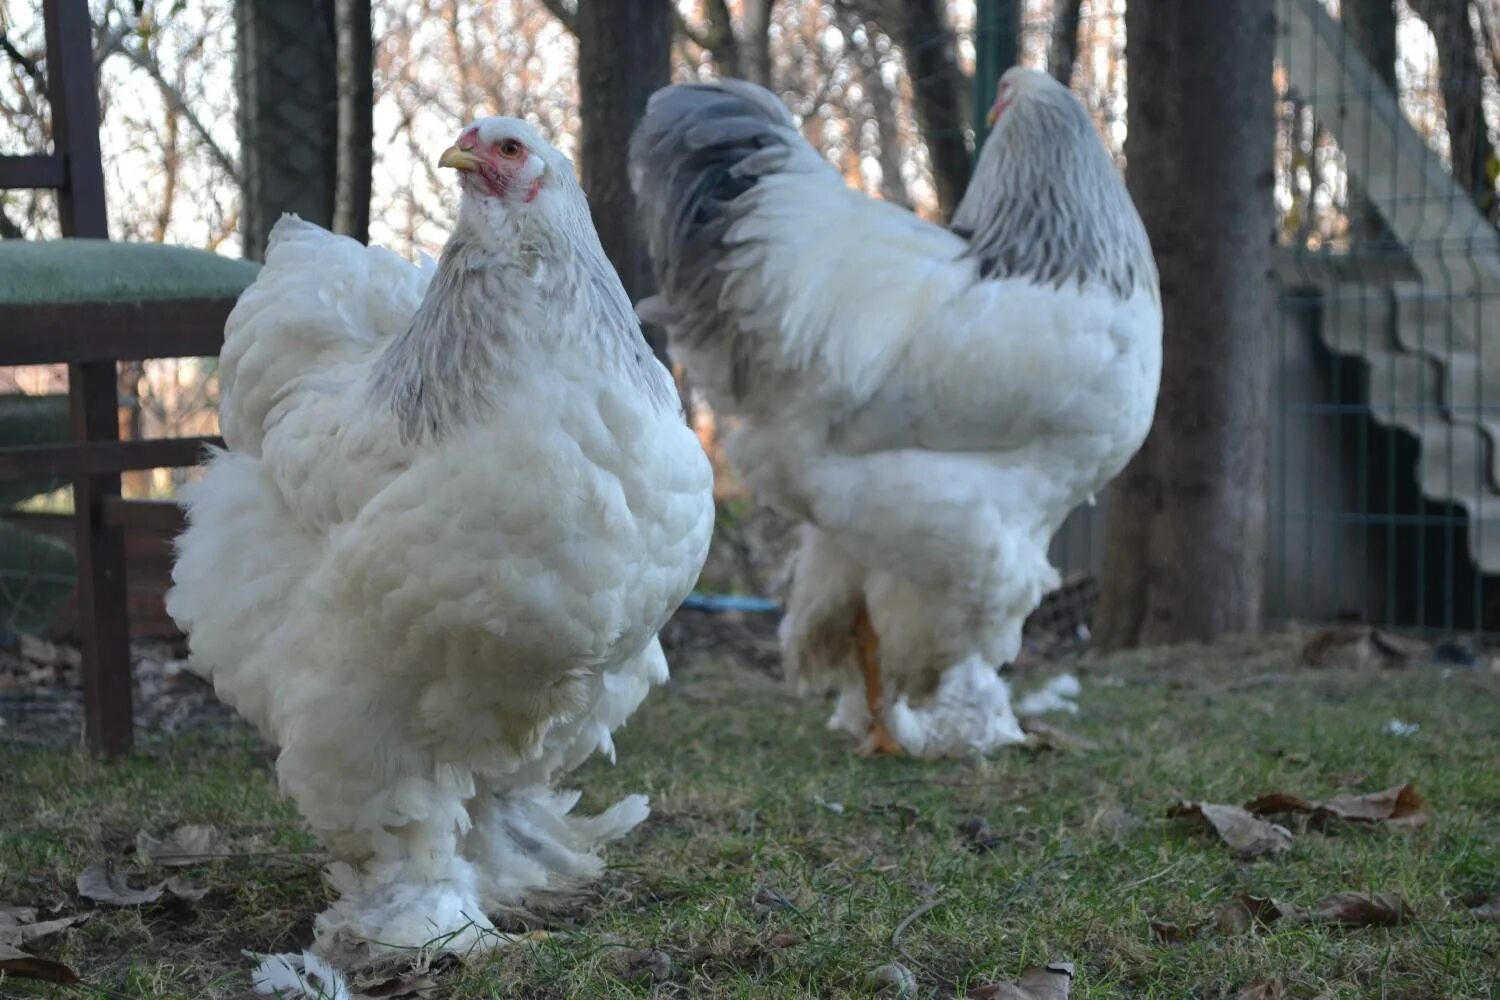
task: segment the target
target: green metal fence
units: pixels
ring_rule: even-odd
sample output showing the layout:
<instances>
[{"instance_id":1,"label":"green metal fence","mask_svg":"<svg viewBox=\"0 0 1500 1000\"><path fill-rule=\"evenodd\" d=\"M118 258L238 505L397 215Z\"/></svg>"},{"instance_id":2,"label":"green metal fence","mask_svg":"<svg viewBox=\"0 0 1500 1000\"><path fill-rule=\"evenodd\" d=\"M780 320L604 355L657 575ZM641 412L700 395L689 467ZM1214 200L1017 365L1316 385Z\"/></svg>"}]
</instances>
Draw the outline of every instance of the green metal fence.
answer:
<instances>
[{"instance_id":1,"label":"green metal fence","mask_svg":"<svg viewBox=\"0 0 1500 1000\"><path fill-rule=\"evenodd\" d=\"M1279 227L1274 281L1278 303L1273 377L1267 610L1277 621L1353 619L1405 630L1484 637L1500 631L1500 313L1500 216L1495 191L1500 165L1493 152L1500 115L1495 16L1470 4L1462 17L1421 18L1416 10L1449 6L1343 0L1345 21L1335 0L1278 0L1276 181ZM1072 575L1097 570L1106 498L1072 517L1054 545L1054 560ZM1072 81L1118 152L1122 76L1100 80L1096 64L1081 66ZM1032 65L1046 65L1053 19L1027 17L1019 29L1021 57ZM1084 37L1123 39L1122 2L1086 6Z\"/></svg>"}]
</instances>

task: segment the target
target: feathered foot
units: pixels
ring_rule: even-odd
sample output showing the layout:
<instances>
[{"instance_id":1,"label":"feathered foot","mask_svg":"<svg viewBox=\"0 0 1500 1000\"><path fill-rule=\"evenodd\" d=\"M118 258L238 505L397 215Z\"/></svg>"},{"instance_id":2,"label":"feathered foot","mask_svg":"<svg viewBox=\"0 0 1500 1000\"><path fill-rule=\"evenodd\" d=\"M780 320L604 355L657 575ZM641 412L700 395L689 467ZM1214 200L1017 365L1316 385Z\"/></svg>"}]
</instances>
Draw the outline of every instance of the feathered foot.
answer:
<instances>
[{"instance_id":1,"label":"feathered foot","mask_svg":"<svg viewBox=\"0 0 1500 1000\"><path fill-rule=\"evenodd\" d=\"M867 738L855 752L860 756L899 755L903 752L900 746L889 733L884 719L882 686L878 655L879 643L868 616L867 610L862 607L858 613L855 624L855 638L864 681L867 705L871 721Z\"/></svg>"}]
</instances>

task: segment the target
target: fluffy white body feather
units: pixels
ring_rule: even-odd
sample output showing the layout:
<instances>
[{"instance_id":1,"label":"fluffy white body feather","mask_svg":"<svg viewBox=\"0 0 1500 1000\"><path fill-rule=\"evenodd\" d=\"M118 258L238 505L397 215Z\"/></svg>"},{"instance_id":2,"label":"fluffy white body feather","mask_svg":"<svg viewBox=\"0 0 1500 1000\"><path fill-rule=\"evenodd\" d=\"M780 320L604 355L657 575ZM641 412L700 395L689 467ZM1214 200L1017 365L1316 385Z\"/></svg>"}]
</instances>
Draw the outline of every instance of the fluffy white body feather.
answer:
<instances>
[{"instance_id":1,"label":"fluffy white body feather","mask_svg":"<svg viewBox=\"0 0 1500 1000\"><path fill-rule=\"evenodd\" d=\"M204 479L187 492L190 526L182 537L168 605L220 695L279 747L278 780L335 859L329 874L340 898L316 922L319 948L343 934L385 945L420 946L444 935L451 950L490 940L488 914L598 874L600 845L637 825L649 812L644 797L630 796L596 817L573 814L577 793L557 790L556 779L595 752L613 757L612 733L668 673L656 632L697 579L712 526L711 471L695 437L683 423L668 374L648 352L591 227L567 162L520 123L491 119L522 135L556 179L538 202L491 204L470 192L440 268L421 268L289 217L276 226L264 269L229 318L221 361L222 425L229 451L213 456ZM425 360L444 358L443 336L464 350L463 365L441 373ZM404 415L439 413L440 429L414 440ZM453 393L451 408L422 411L436 393ZM467 332L442 327L456 316Z\"/></svg>"},{"instance_id":2,"label":"fluffy white body feather","mask_svg":"<svg viewBox=\"0 0 1500 1000\"><path fill-rule=\"evenodd\" d=\"M1153 261L1138 218L1081 107L1047 107L1034 136L1007 135L1002 120L955 221L955 232L857 192L796 132L789 112L768 92L736 80L659 91L632 146L632 172L663 292L637 308L668 328L673 352L728 425L726 452L759 497L801 518L806 524L781 633L788 674L804 686L843 688L830 725L863 735L872 722L857 660L855 620L863 609L878 639L886 726L904 750L924 757L984 749L1023 739L997 668L1018 654L1023 621L1060 579L1047 557L1048 543L1068 513L1120 471L1142 442L1152 422L1161 362L1161 313ZM1038 139L1083 145L1102 211L1126 212L1124 219L1058 218L1062 231L1004 243L991 217L999 213L1024 230L1033 206L1010 207L1007 195L1068 211L1068 191L1011 191L1027 179L1005 174L1019 144ZM1103 234L1078 265L1069 259L1070 240L1090 241L1090 226ZM1027 93L1007 115L1038 115L1022 107ZM1044 163L1037 175L1068 173Z\"/></svg>"}]
</instances>

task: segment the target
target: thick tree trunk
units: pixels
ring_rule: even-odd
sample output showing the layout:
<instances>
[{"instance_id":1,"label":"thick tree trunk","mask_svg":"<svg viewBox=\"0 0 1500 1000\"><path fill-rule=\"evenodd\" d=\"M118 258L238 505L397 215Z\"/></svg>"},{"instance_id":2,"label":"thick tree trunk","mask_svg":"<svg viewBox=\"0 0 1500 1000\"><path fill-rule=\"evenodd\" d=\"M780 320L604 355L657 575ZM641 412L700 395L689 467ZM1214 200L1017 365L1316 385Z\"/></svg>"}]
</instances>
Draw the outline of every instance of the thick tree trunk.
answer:
<instances>
[{"instance_id":1,"label":"thick tree trunk","mask_svg":"<svg viewBox=\"0 0 1500 1000\"><path fill-rule=\"evenodd\" d=\"M371 17L371 0L334 0L336 21L338 118L336 186L333 224L336 232L368 242L373 152L373 51Z\"/></svg>"},{"instance_id":2,"label":"thick tree trunk","mask_svg":"<svg viewBox=\"0 0 1500 1000\"><path fill-rule=\"evenodd\" d=\"M958 61L955 35L949 22L945 0L895 0L895 21L913 89L916 115L928 151L938 199L944 218L951 217L969 182L972 164L965 132L969 124L967 113L971 98L969 81Z\"/></svg>"},{"instance_id":3,"label":"thick tree trunk","mask_svg":"<svg viewBox=\"0 0 1500 1000\"><path fill-rule=\"evenodd\" d=\"M669 82L673 24L671 0L581 0L574 21L578 41L581 132L580 139L581 178L601 241L633 302L655 291L645 238L636 222L634 201L625 168L629 141L652 92ZM647 331L654 350L663 357L665 347L658 331Z\"/></svg>"},{"instance_id":4,"label":"thick tree trunk","mask_svg":"<svg viewBox=\"0 0 1500 1000\"><path fill-rule=\"evenodd\" d=\"M270 229L285 211L326 227L332 225L336 171L337 107L337 59L332 0L241 0L235 6L237 33L237 82L241 147L243 207L240 228L246 258L262 259Z\"/></svg>"},{"instance_id":5,"label":"thick tree trunk","mask_svg":"<svg viewBox=\"0 0 1500 1000\"><path fill-rule=\"evenodd\" d=\"M1265 566L1270 255L1274 232L1272 59L1274 31L1271 0L1157 0L1127 5L1129 114L1126 151L1130 189L1149 231L1160 268L1165 318L1164 371L1155 427L1145 446L1111 491L1096 639L1105 648L1210 638L1223 633L1256 629L1260 624Z\"/></svg>"},{"instance_id":6,"label":"thick tree trunk","mask_svg":"<svg viewBox=\"0 0 1500 1000\"><path fill-rule=\"evenodd\" d=\"M1483 206L1493 189L1486 172L1487 163L1495 153L1489 138L1483 108L1484 73L1479 63L1476 38L1470 21L1468 0L1412 0L1411 5L1432 32L1436 42L1454 179Z\"/></svg>"}]
</instances>

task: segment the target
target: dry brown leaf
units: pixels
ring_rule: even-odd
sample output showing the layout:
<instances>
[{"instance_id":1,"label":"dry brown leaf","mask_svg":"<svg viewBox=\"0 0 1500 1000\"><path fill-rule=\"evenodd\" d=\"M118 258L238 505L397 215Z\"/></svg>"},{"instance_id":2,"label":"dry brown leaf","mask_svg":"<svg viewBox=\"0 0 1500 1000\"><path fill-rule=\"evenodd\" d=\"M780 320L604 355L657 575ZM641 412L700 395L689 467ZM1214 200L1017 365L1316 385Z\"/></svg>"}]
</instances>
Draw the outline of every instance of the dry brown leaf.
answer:
<instances>
[{"instance_id":1,"label":"dry brown leaf","mask_svg":"<svg viewBox=\"0 0 1500 1000\"><path fill-rule=\"evenodd\" d=\"M187 901L197 901L207 895L208 889L195 887L185 877L175 876L142 889L132 888L123 874L116 870L110 861L96 863L83 871L77 878L77 890L81 896L108 905L124 907L148 905L166 898Z\"/></svg>"},{"instance_id":2,"label":"dry brown leaf","mask_svg":"<svg viewBox=\"0 0 1500 1000\"><path fill-rule=\"evenodd\" d=\"M1239 992L1236 996L1236 1000L1285 1000L1288 994L1279 977L1269 979L1257 979Z\"/></svg>"},{"instance_id":3,"label":"dry brown leaf","mask_svg":"<svg viewBox=\"0 0 1500 1000\"><path fill-rule=\"evenodd\" d=\"M1197 937L1206 925L1199 923L1183 926L1174 923L1158 921L1151 921L1149 926L1153 936L1160 944L1177 944L1189 939Z\"/></svg>"},{"instance_id":4,"label":"dry brown leaf","mask_svg":"<svg viewBox=\"0 0 1500 1000\"><path fill-rule=\"evenodd\" d=\"M1020 727L1027 737L1026 747L1039 750L1054 750L1079 753L1100 749L1098 743L1042 721L1034 717L1028 717L1020 720Z\"/></svg>"},{"instance_id":5,"label":"dry brown leaf","mask_svg":"<svg viewBox=\"0 0 1500 1000\"><path fill-rule=\"evenodd\" d=\"M1221 933L1228 935L1245 932L1254 926L1267 926L1279 922L1290 924L1321 924L1356 927L1373 926L1394 926L1411 917L1411 912L1399 895L1340 892L1326 897L1310 910L1267 898L1243 895L1222 907L1216 915L1216 924Z\"/></svg>"},{"instance_id":6,"label":"dry brown leaf","mask_svg":"<svg viewBox=\"0 0 1500 1000\"><path fill-rule=\"evenodd\" d=\"M194 824L180 827L160 840L143 830L136 834L136 848L138 853L151 859L154 863L166 867L175 867L197 864L215 860L219 851L217 830L212 826L204 824Z\"/></svg>"},{"instance_id":7,"label":"dry brown leaf","mask_svg":"<svg viewBox=\"0 0 1500 1000\"><path fill-rule=\"evenodd\" d=\"M350 939L337 937L342 956L351 960L347 965L328 960L331 967L343 969L356 998L370 998L374 1000L395 1000L432 995L440 987L441 974L458 961L455 956L420 953L414 962L409 953L381 954L371 958L367 947L362 951L345 946Z\"/></svg>"},{"instance_id":8,"label":"dry brown leaf","mask_svg":"<svg viewBox=\"0 0 1500 1000\"><path fill-rule=\"evenodd\" d=\"M1283 827L1255 817L1241 807L1201 802L1181 802L1168 810L1168 818L1200 819L1211 825L1235 856L1246 858L1283 853L1291 849L1293 842L1292 834Z\"/></svg>"},{"instance_id":9,"label":"dry brown leaf","mask_svg":"<svg viewBox=\"0 0 1500 1000\"><path fill-rule=\"evenodd\" d=\"M19 948L86 922L92 915L90 911L52 920L39 922L35 920L37 912L34 908L0 908L0 944Z\"/></svg>"},{"instance_id":10,"label":"dry brown leaf","mask_svg":"<svg viewBox=\"0 0 1500 1000\"><path fill-rule=\"evenodd\" d=\"M36 979L61 984L74 984L80 981L78 974L68 966L60 962L28 954L4 943L0 943L0 972L7 976Z\"/></svg>"},{"instance_id":11,"label":"dry brown leaf","mask_svg":"<svg viewBox=\"0 0 1500 1000\"><path fill-rule=\"evenodd\" d=\"M665 952L654 948L636 950L628 955L626 961L626 976L630 979L648 979L654 982L662 982L668 979L671 973L671 959Z\"/></svg>"},{"instance_id":12,"label":"dry brown leaf","mask_svg":"<svg viewBox=\"0 0 1500 1000\"><path fill-rule=\"evenodd\" d=\"M1302 649L1302 662L1309 666L1360 668L1377 667L1397 668L1429 658L1431 654L1430 648L1424 643L1387 633L1368 625L1355 624L1335 626L1321 630L1309 639Z\"/></svg>"},{"instance_id":13,"label":"dry brown leaf","mask_svg":"<svg viewBox=\"0 0 1500 1000\"><path fill-rule=\"evenodd\" d=\"M1381 791L1359 795L1343 795L1320 801L1313 801L1285 793L1274 793L1262 796L1246 804L1245 810L1260 816L1294 813L1308 814L1315 820L1336 820L1379 823L1395 827L1417 827L1425 824L1429 818L1424 801L1413 783L1404 783Z\"/></svg>"},{"instance_id":14,"label":"dry brown leaf","mask_svg":"<svg viewBox=\"0 0 1500 1000\"><path fill-rule=\"evenodd\" d=\"M958 832L970 850L981 853L995 851L1002 843L1004 838L992 833L987 821L979 816L962 821L958 826Z\"/></svg>"},{"instance_id":15,"label":"dry brown leaf","mask_svg":"<svg viewBox=\"0 0 1500 1000\"><path fill-rule=\"evenodd\" d=\"M1215 926L1221 934L1230 935L1246 932L1256 925L1267 926L1284 917L1301 918L1301 912L1295 908L1269 898L1246 895L1241 895L1218 910L1215 916Z\"/></svg>"},{"instance_id":16,"label":"dry brown leaf","mask_svg":"<svg viewBox=\"0 0 1500 1000\"><path fill-rule=\"evenodd\" d=\"M1308 917L1310 922L1349 926L1392 926L1400 924L1411 916L1411 912L1399 895L1391 894L1370 894L1351 892L1340 892L1327 897L1321 901Z\"/></svg>"},{"instance_id":17,"label":"dry brown leaf","mask_svg":"<svg viewBox=\"0 0 1500 1000\"><path fill-rule=\"evenodd\" d=\"M1492 921L1500 921L1500 892L1491 894L1488 898L1482 898L1469 907L1469 913L1478 919Z\"/></svg>"},{"instance_id":18,"label":"dry brown leaf","mask_svg":"<svg viewBox=\"0 0 1500 1000\"><path fill-rule=\"evenodd\" d=\"M394 977L361 987L358 995L376 1000L406 1000L410 998L427 996L437 990L439 984L436 979L426 973L412 973L407 975Z\"/></svg>"},{"instance_id":19,"label":"dry brown leaf","mask_svg":"<svg viewBox=\"0 0 1500 1000\"><path fill-rule=\"evenodd\" d=\"M967 994L968 1000L1068 1000L1071 983L1074 975L1074 965L1064 962L1053 962L1044 967L1030 967L1025 970L1019 980L976 987L969 990Z\"/></svg>"}]
</instances>

